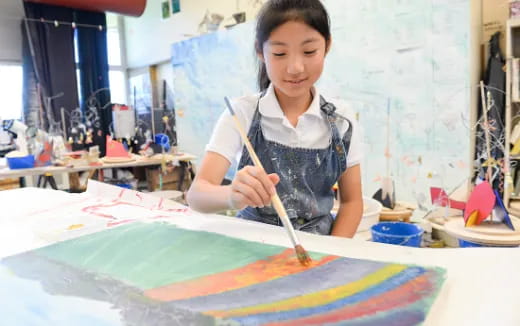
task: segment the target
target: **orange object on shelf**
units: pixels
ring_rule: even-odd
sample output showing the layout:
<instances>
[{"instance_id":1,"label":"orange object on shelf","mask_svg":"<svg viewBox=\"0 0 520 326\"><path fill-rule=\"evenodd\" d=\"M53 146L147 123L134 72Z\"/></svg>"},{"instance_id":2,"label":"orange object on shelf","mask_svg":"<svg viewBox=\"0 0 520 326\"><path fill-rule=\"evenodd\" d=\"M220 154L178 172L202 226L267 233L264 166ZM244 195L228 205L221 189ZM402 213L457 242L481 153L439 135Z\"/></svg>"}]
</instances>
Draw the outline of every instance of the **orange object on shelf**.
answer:
<instances>
[{"instance_id":1,"label":"orange object on shelf","mask_svg":"<svg viewBox=\"0 0 520 326\"><path fill-rule=\"evenodd\" d=\"M107 11L125 15L138 17L142 15L146 6L146 0L91 0L87 1L83 0L24 0L28 2L45 4L77 9L92 11L103 12Z\"/></svg>"}]
</instances>

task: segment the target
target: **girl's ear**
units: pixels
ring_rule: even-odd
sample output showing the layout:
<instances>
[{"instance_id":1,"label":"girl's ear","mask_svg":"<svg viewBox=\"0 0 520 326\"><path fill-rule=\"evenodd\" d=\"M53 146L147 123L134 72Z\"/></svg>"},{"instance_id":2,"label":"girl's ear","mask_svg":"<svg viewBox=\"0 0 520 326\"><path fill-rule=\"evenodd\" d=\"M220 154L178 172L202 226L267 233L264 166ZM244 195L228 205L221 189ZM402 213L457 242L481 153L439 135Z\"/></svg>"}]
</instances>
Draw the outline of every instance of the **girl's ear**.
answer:
<instances>
[{"instance_id":1,"label":"girl's ear","mask_svg":"<svg viewBox=\"0 0 520 326\"><path fill-rule=\"evenodd\" d=\"M332 42L332 38L330 38L327 42L326 40L326 44L325 55L327 55L331 47Z\"/></svg>"}]
</instances>

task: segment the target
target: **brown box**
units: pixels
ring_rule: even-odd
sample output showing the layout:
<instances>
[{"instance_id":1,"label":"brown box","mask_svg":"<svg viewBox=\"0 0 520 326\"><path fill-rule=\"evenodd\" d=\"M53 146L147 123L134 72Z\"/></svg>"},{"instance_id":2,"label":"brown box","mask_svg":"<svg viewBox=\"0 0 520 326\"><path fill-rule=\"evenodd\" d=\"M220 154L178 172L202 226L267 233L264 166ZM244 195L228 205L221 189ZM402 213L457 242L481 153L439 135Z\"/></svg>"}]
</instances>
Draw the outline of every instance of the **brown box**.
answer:
<instances>
[{"instance_id":1,"label":"brown box","mask_svg":"<svg viewBox=\"0 0 520 326\"><path fill-rule=\"evenodd\" d=\"M182 171L184 168L184 179L180 188L181 192L187 190L191 184L191 177L189 169L178 166L173 169L173 171L167 173L162 175L162 190L179 190L179 184L181 183ZM156 168L146 168L146 177L148 184L148 191L155 191L160 189L160 169Z\"/></svg>"},{"instance_id":2,"label":"brown box","mask_svg":"<svg viewBox=\"0 0 520 326\"><path fill-rule=\"evenodd\" d=\"M15 178L16 179L0 179L0 190L6 190L19 188L19 180Z\"/></svg>"}]
</instances>

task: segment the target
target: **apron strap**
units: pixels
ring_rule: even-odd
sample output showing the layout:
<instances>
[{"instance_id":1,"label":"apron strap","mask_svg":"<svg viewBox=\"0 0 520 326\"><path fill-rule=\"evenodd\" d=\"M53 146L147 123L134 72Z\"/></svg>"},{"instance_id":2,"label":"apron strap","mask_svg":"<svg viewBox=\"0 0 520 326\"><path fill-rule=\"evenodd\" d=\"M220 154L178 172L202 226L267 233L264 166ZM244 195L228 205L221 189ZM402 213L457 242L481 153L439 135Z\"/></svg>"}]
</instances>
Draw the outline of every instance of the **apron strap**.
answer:
<instances>
[{"instance_id":1,"label":"apron strap","mask_svg":"<svg viewBox=\"0 0 520 326\"><path fill-rule=\"evenodd\" d=\"M350 142L352 134L352 124L349 119L341 115L336 112L336 107L331 103L326 101L323 96L320 96L320 109L326 116L330 126L332 133L332 139L331 141L334 148L337 151L340 164L342 171L345 171L347 167L347 157L350 146ZM348 122L348 128L343 138L340 136L338 128L335 121L339 118Z\"/></svg>"}]
</instances>

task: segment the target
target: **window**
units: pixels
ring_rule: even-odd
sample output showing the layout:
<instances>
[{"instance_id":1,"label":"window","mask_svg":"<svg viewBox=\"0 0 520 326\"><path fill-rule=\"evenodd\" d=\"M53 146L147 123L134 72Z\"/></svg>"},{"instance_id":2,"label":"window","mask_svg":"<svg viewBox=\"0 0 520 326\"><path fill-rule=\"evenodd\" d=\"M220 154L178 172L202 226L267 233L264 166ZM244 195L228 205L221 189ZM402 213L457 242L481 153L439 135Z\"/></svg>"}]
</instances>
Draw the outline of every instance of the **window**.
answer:
<instances>
[{"instance_id":1,"label":"window","mask_svg":"<svg viewBox=\"0 0 520 326\"><path fill-rule=\"evenodd\" d=\"M107 45L109 69L109 82L111 94L111 101L114 103L123 104L127 104L126 87L126 78L125 67L123 63L121 48L121 41L120 32L122 28L120 24L121 18L117 15L111 14L107 14Z\"/></svg>"},{"instance_id":2,"label":"window","mask_svg":"<svg viewBox=\"0 0 520 326\"><path fill-rule=\"evenodd\" d=\"M106 14L107 22L107 46L109 69L109 85L111 96L111 103L125 104L127 103L126 80L125 66L123 64L121 49L120 28L120 17L114 14ZM79 63L77 50L78 47L76 34L74 38L75 46L75 52L76 64ZM77 76L78 90L80 89L79 68L77 66Z\"/></svg>"},{"instance_id":3,"label":"window","mask_svg":"<svg viewBox=\"0 0 520 326\"><path fill-rule=\"evenodd\" d=\"M117 70L112 70L112 68L109 72L109 79L111 98L111 102L121 104L126 104L126 94L125 79L125 75L123 71Z\"/></svg>"},{"instance_id":4,"label":"window","mask_svg":"<svg viewBox=\"0 0 520 326\"><path fill-rule=\"evenodd\" d=\"M108 62L110 66L121 66L122 63L121 56L119 29L117 25L115 26L107 26L107 42L108 58Z\"/></svg>"},{"instance_id":5,"label":"window","mask_svg":"<svg viewBox=\"0 0 520 326\"><path fill-rule=\"evenodd\" d=\"M0 64L0 98L2 101L0 108L0 119L22 119L23 95L22 96L23 89L23 70L21 65L15 64Z\"/></svg>"}]
</instances>

